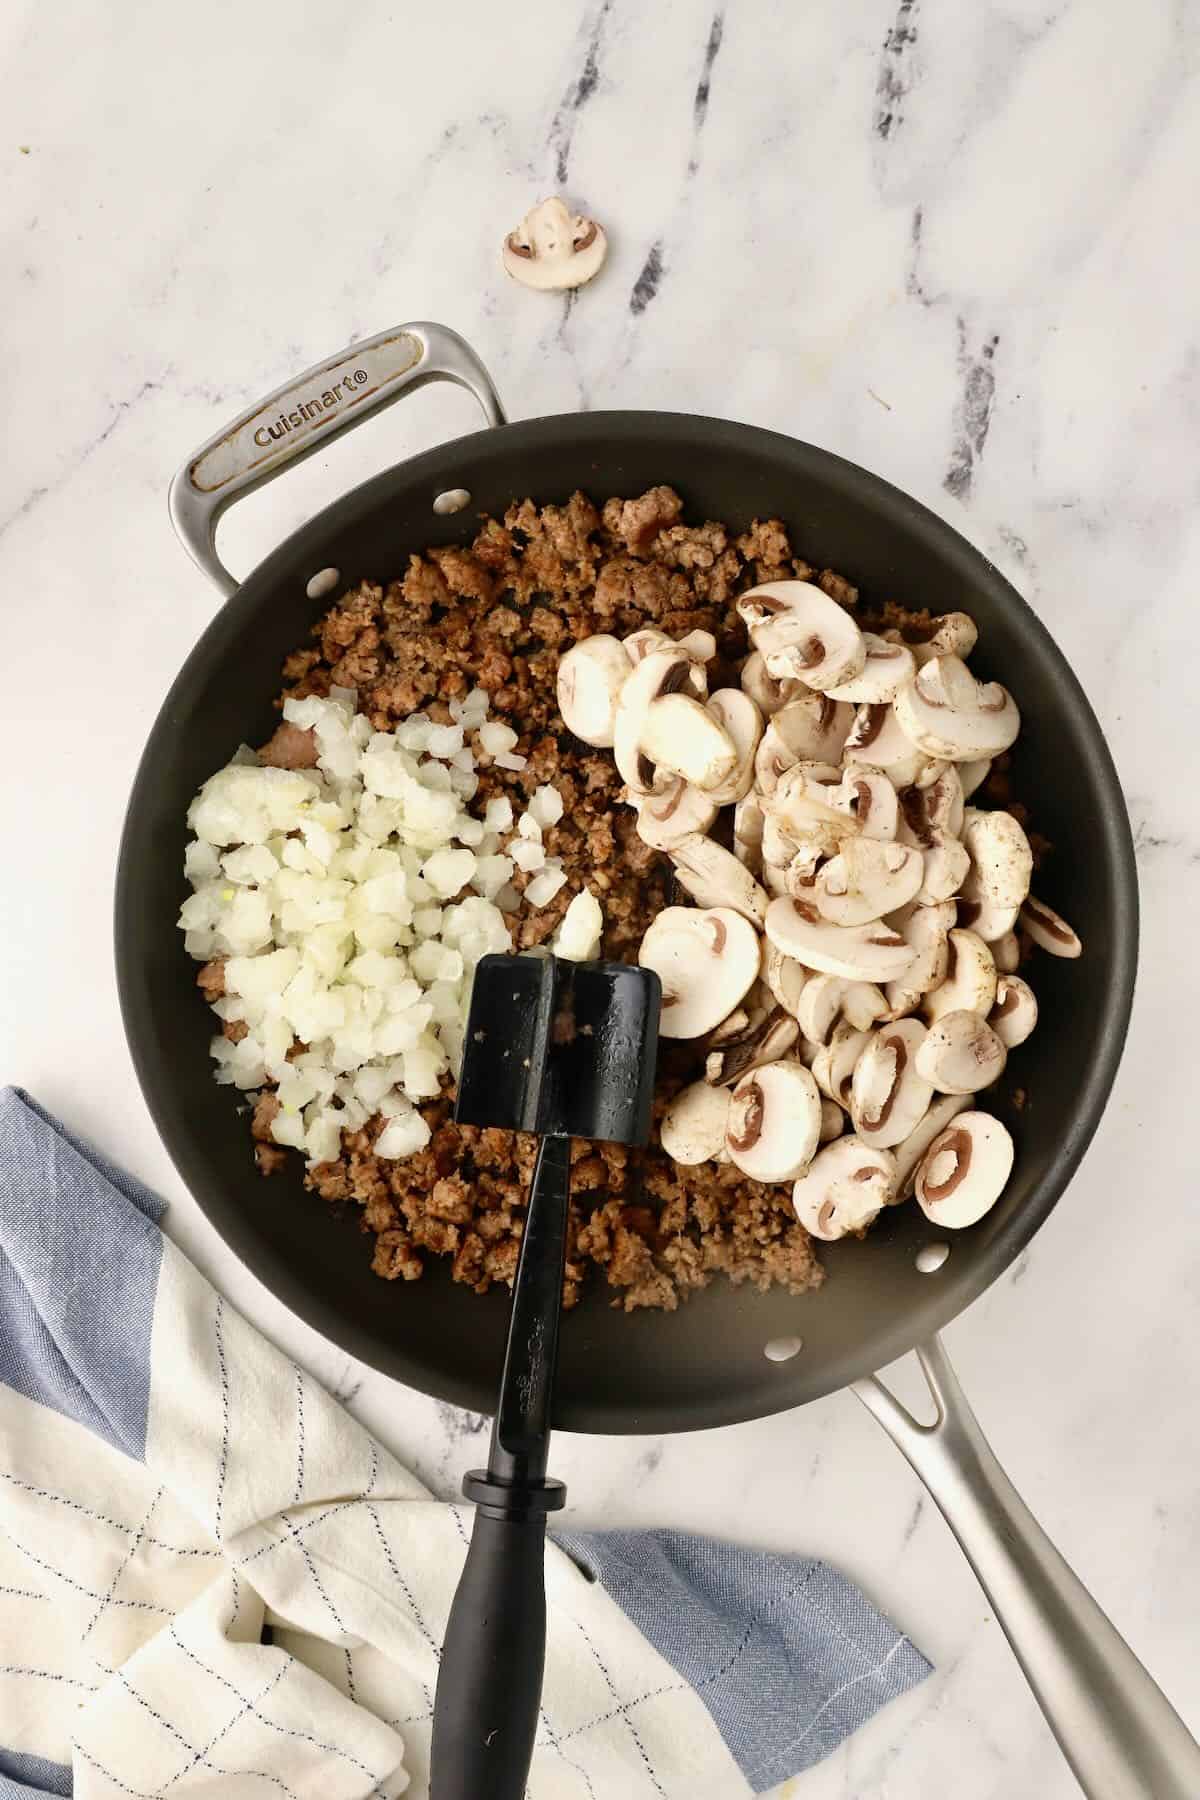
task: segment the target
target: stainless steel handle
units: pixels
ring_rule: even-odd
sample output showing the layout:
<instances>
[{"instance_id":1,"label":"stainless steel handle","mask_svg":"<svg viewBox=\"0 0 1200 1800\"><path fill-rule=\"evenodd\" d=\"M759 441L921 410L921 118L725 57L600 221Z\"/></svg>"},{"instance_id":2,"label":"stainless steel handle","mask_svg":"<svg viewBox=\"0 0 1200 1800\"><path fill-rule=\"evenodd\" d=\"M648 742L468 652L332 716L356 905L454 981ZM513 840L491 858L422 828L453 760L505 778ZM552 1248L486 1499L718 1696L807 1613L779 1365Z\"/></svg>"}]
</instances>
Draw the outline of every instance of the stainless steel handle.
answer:
<instances>
[{"instance_id":1,"label":"stainless steel handle","mask_svg":"<svg viewBox=\"0 0 1200 1800\"><path fill-rule=\"evenodd\" d=\"M979 1578L1047 1720L1089 1800L1196 1800L1200 1793L1200 1748L1168 1701L1039 1526L1004 1473L969 1406L940 1340L935 1337L916 1350L936 1405L937 1418L931 1426L918 1423L875 1376L854 1383L854 1391L896 1443L929 1490Z\"/></svg>"},{"instance_id":2,"label":"stainless steel handle","mask_svg":"<svg viewBox=\"0 0 1200 1800\"><path fill-rule=\"evenodd\" d=\"M238 584L218 558L214 531L222 513L239 499L426 381L445 379L466 388L477 400L490 426L504 424L504 412L488 372L469 345L455 332L434 322L416 322L397 327L353 345L288 382L221 429L184 463L171 484L168 503L175 530L196 564L228 596Z\"/></svg>"}]
</instances>

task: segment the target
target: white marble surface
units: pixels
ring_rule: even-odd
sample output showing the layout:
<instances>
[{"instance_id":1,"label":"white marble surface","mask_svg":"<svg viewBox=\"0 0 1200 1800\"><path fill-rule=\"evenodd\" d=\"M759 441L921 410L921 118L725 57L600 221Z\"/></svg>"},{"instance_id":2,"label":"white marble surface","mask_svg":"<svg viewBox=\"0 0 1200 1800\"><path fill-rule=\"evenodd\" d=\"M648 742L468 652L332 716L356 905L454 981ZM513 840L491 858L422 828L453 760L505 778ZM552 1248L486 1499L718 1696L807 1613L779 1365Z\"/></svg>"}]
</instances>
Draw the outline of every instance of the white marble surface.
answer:
<instances>
[{"instance_id":1,"label":"white marble surface","mask_svg":"<svg viewBox=\"0 0 1200 1800\"><path fill-rule=\"evenodd\" d=\"M1190 198L1200 157L1200 16L1158 0L1131 11L1114 0L879 0L791 9L745 0L724 17L706 0L522 5L427 8L162 7L48 7L12 0L0 16L4 128L0 138L0 305L6 349L0 516L3 698L0 702L0 1079L19 1081L170 1197L170 1231L243 1308L336 1389L444 1494L479 1451L482 1426L354 1366L285 1313L232 1259L182 1189L150 1127L121 1037L109 952L110 883L123 802L141 744L169 680L214 608L214 597L171 539L163 495L181 456L247 401L341 343L409 317L440 317L473 337L515 416L613 404L726 414L804 436L876 469L941 512L1013 576L1076 663L1114 745L1137 830L1144 905L1143 965L1129 1048L1107 1118L1072 1190L1024 1259L948 1335L970 1393L1025 1495L1185 1714L1200 1722L1197 1655L1200 1217L1188 1175L1200 980L1189 944L1200 901L1197 756L1183 734L1200 680L1193 609L1200 569L1198 268ZM794 1787L803 1800L906 1800L949 1791L978 1800L1064 1800L1076 1790L964 1563L905 1466L850 1396L787 1417L692 1439L557 1442L578 1520L671 1523L824 1554L852 1572L937 1661L937 1674ZM248 504L223 534L228 561L245 571L273 540L354 479L474 420L465 396L430 390ZM534 199L558 187L602 216L613 238L609 268L573 307L515 289L498 270L497 241Z\"/></svg>"}]
</instances>

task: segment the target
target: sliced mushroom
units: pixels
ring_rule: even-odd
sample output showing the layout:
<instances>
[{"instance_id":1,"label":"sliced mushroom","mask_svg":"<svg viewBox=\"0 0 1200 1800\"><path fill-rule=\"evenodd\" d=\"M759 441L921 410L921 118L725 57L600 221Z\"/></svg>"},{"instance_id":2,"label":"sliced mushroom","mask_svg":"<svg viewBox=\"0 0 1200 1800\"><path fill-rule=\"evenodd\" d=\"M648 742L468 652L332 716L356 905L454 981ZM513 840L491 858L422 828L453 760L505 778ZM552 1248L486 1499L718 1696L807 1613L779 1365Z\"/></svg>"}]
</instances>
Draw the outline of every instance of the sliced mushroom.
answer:
<instances>
[{"instance_id":1,"label":"sliced mushroom","mask_svg":"<svg viewBox=\"0 0 1200 1800\"><path fill-rule=\"evenodd\" d=\"M836 1021L841 1015L843 1001L847 991L853 984L844 978L826 974L816 974L808 978L796 1014L802 1031L807 1038L821 1046L825 1045Z\"/></svg>"},{"instance_id":2,"label":"sliced mushroom","mask_svg":"<svg viewBox=\"0 0 1200 1800\"><path fill-rule=\"evenodd\" d=\"M794 1017L798 1017L798 1009L810 976L802 964L783 954L764 937L762 949L762 975L775 1001Z\"/></svg>"},{"instance_id":3,"label":"sliced mushroom","mask_svg":"<svg viewBox=\"0 0 1200 1800\"><path fill-rule=\"evenodd\" d=\"M926 1151L954 1117L970 1107L974 1095L947 1095L936 1097L925 1114L908 1137L893 1150L897 1166L897 1190L892 1203L906 1199L911 1195L918 1168Z\"/></svg>"},{"instance_id":4,"label":"sliced mushroom","mask_svg":"<svg viewBox=\"0 0 1200 1800\"><path fill-rule=\"evenodd\" d=\"M998 973L1003 974L1011 974L1017 971L1020 961L1020 946L1015 931L1010 930L989 944ZM964 925L969 922L963 919Z\"/></svg>"},{"instance_id":5,"label":"sliced mushroom","mask_svg":"<svg viewBox=\"0 0 1200 1800\"><path fill-rule=\"evenodd\" d=\"M751 792L735 805L733 827L733 850L739 861L754 873L761 867L764 827L764 814L760 798L755 792Z\"/></svg>"},{"instance_id":6,"label":"sliced mushroom","mask_svg":"<svg viewBox=\"0 0 1200 1800\"><path fill-rule=\"evenodd\" d=\"M961 780L955 765L933 763L899 797L903 821L898 833L902 841L913 843L923 848L928 847L942 834L957 838L962 837L965 817L964 799Z\"/></svg>"},{"instance_id":7,"label":"sliced mushroom","mask_svg":"<svg viewBox=\"0 0 1200 1800\"><path fill-rule=\"evenodd\" d=\"M753 923L761 926L767 910L768 897L763 887L734 855L710 839L696 834L672 846L668 853L674 866L677 882L703 907L730 907Z\"/></svg>"},{"instance_id":8,"label":"sliced mushroom","mask_svg":"<svg viewBox=\"0 0 1200 1800\"><path fill-rule=\"evenodd\" d=\"M894 707L889 705L864 705L858 709L843 748L843 760L847 766L865 765L884 770L898 789L910 785L929 768L931 759L906 736L899 723Z\"/></svg>"},{"instance_id":9,"label":"sliced mushroom","mask_svg":"<svg viewBox=\"0 0 1200 1800\"><path fill-rule=\"evenodd\" d=\"M888 1151L869 1147L858 1137L852 1135L839 1137L816 1155L809 1169L793 1187L793 1202L798 1220L810 1234L827 1242L867 1228L893 1197L896 1176L894 1159Z\"/></svg>"},{"instance_id":10,"label":"sliced mushroom","mask_svg":"<svg viewBox=\"0 0 1200 1800\"><path fill-rule=\"evenodd\" d=\"M974 621L965 612L955 611L941 616L928 636L919 637L894 628L885 634L892 641L906 644L911 650L919 667L938 655L952 654L965 659L975 647L978 633Z\"/></svg>"},{"instance_id":11,"label":"sliced mushroom","mask_svg":"<svg viewBox=\"0 0 1200 1800\"><path fill-rule=\"evenodd\" d=\"M894 642L868 631L862 633L865 655L863 670L855 677L826 690L833 699L847 702L853 705L890 703L901 688L914 676L915 663L912 650L902 643Z\"/></svg>"},{"instance_id":12,"label":"sliced mushroom","mask_svg":"<svg viewBox=\"0 0 1200 1800\"><path fill-rule=\"evenodd\" d=\"M664 792L672 785L672 775L668 770L659 771L641 749L641 740L651 705L658 698L679 691L688 681L693 665L674 645L649 649L633 666L621 688L614 717L613 738L614 760L632 798Z\"/></svg>"},{"instance_id":13,"label":"sliced mushroom","mask_svg":"<svg viewBox=\"0 0 1200 1800\"><path fill-rule=\"evenodd\" d=\"M951 1012L969 1011L987 1018L995 999L997 977L994 960L987 945L971 930L956 928L948 933L949 964L946 979L924 997L923 1010L931 1024Z\"/></svg>"},{"instance_id":14,"label":"sliced mushroom","mask_svg":"<svg viewBox=\"0 0 1200 1800\"><path fill-rule=\"evenodd\" d=\"M864 1142L877 1149L889 1148L906 1140L929 1108L933 1095L933 1085L920 1069L920 1055L927 1036L925 1027L916 1019L905 1019L886 1025L873 1034L856 1062L850 1096L850 1113L855 1129Z\"/></svg>"},{"instance_id":15,"label":"sliced mushroom","mask_svg":"<svg viewBox=\"0 0 1200 1800\"><path fill-rule=\"evenodd\" d=\"M718 809L711 796L679 778L662 794L639 797L634 801L637 817L636 827L639 838L651 848L666 851L690 835L706 833L715 821Z\"/></svg>"},{"instance_id":16,"label":"sliced mushroom","mask_svg":"<svg viewBox=\"0 0 1200 1800\"><path fill-rule=\"evenodd\" d=\"M842 1003L842 1010L847 1022L857 1029L868 1029L878 1021L887 1017L888 1007L885 995L877 985L863 981L847 983Z\"/></svg>"},{"instance_id":17,"label":"sliced mushroom","mask_svg":"<svg viewBox=\"0 0 1200 1800\"><path fill-rule=\"evenodd\" d=\"M567 729L587 744L600 748L612 747L618 696L632 666L624 646L619 640L606 634L597 634L573 646L560 659L557 676L557 696L559 709Z\"/></svg>"},{"instance_id":18,"label":"sliced mushroom","mask_svg":"<svg viewBox=\"0 0 1200 1800\"><path fill-rule=\"evenodd\" d=\"M740 680L743 690L753 699L765 718L769 719L791 701L807 692L802 683L790 680L778 680L769 674L760 652L753 651L742 667Z\"/></svg>"},{"instance_id":19,"label":"sliced mushroom","mask_svg":"<svg viewBox=\"0 0 1200 1800\"><path fill-rule=\"evenodd\" d=\"M858 1060L870 1041L871 1035L869 1031L857 1029L843 1019L836 1024L828 1042L817 1054L812 1064L812 1074L822 1092L845 1108L849 1108L854 1073Z\"/></svg>"},{"instance_id":20,"label":"sliced mushroom","mask_svg":"<svg viewBox=\"0 0 1200 1800\"><path fill-rule=\"evenodd\" d=\"M738 750L716 715L692 696L674 691L653 700L645 713L638 749L659 769L667 769L703 791L718 789L730 778L738 762Z\"/></svg>"},{"instance_id":21,"label":"sliced mushroom","mask_svg":"<svg viewBox=\"0 0 1200 1800\"><path fill-rule=\"evenodd\" d=\"M723 1088L715 1088L706 1081L697 1081L677 1094L664 1113L660 1127L660 1139L663 1149L676 1163L693 1166L716 1158L723 1148L729 1109L729 1095Z\"/></svg>"},{"instance_id":22,"label":"sliced mushroom","mask_svg":"<svg viewBox=\"0 0 1200 1800\"><path fill-rule=\"evenodd\" d=\"M786 896L772 900L766 911L765 929L772 942L783 952L819 972L844 976L849 979L883 983L902 975L916 954L898 933L878 921L853 928L838 927L822 917L815 905Z\"/></svg>"},{"instance_id":23,"label":"sliced mushroom","mask_svg":"<svg viewBox=\"0 0 1200 1800\"><path fill-rule=\"evenodd\" d=\"M900 823L899 798L891 779L880 770L861 765L846 770L839 784L827 793L828 803L852 819L864 836L889 843L897 838Z\"/></svg>"},{"instance_id":24,"label":"sliced mushroom","mask_svg":"<svg viewBox=\"0 0 1200 1800\"><path fill-rule=\"evenodd\" d=\"M983 1017L973 1010L944 1013L930 1028L916 1054L917 1073L942 1093L974 1093L995 1081L1003 1071L1007 1056L1005 1045Z\"/></svg>"},{"instance_id":25,"label":"sliced mushroom","mask_svg":"<svg viewBox=\"0 0 1200 1800\"><path fill-rule=\"evenodd\" d=\"M969 800L987 778L992 769L992 759L984 758L956 764L962 786L964 800Z\"/></svg>"},{"instance_id":26,"label":"sliced mushroom","mask_svg":"<svg viewBox=\"0 0 1200 1800\"><path fill-rule=\"evenodd\" d=\"M742 1034L709 1051L705 1064L705 1081L713 1085L728 1086L737 1081L745 1074L782 1058L796 1046L800 1033L797 1021L780 1006L776 1006L759 1021L750 1023Z\"/></svg>"},{"instance_id":27,"label":"sliced mushroom","mask_svg":"<svg viewBox=\"0 0 1200 1800\"><path fill-rule=\"evenodd\" d=\"M725 1146L735 1165L751 1179L764 1182L780 1182L794 1179L811 1161L818 1145L821 1112L820 1095L812 1075L796 1058L786 1058L749 1073L734 1087L726 1129Z\"/></svg>"},{"instance_id":28,"label":"sliced mushroom","mask_svg":"<svg viewBox=\"0 0 1200 1800\"><path fill-rule=\"evenodd\" d=\"M768 672L775 677L800 680L818 692L856 678L864 669L866 652L861 632L851 616L815 584L795 580L766 583L745 593L737 600L737 609L749 629L754 647L763 655Z\"/></svg>"},{"instance_id":29,"label":"sliced mushroom","mask_svg":"<svg viewBox=\"0 0 1200 1800\"><path fill-rule=\"evenodd\" d=\"M938 832L929 846L918 852L922 859L922 881L915 898L920 905L932 905L947 901L956 895L970 868L970 859L966 848L960 840L945 833Z\"/></svg>"},{"instance_id":30,"label":"sliced mushroom","mask_svg":"<svg viewBox=\"0 0 1200 1800\"><path fill-rule=\"evenodd\" d=\"M639 952L639 964L658 973L663 991L660 1031L662 1037L688 1039L702 1036L726 1018L756 981L759 964L758 938L753 926L735 910L668 907L657 916L644 936Z\"/></svg>"},{"instance_id":31,"label":"sliced mushroom","mask_svg":"<svg viewBox=\"0 0 1200 1800\"><path fill-rule=\"evenodd\" d=\"M715 636L710 632L701 628L697 628L690 631L678 640L678 647L686 653L696 664L704 664L716 657L717 645Z\"/></svg>"},{"instance_id":32,"label":"sliced mushroom","mask_svg":"<svg viewBox=\"0 0 1200 1800\"><path fill-rule=\"evenodd\" d=\"M1033 865L1032 853L1026 833L1016 818L1006 811L988 811L966 808L962 836L970 856L971 867L962 884L962 900L979 908L972 919L964 919L977 934L989 942L1011 930L1017 911L1028 895Z\"/></svg>"},{"instance_id":33,"label":"sliced mushroom","mask_svg":"<svg viewBox=\"0 0 1200 1800\"><path fill-rule=\"evenodd\" d=\"M903 936L905 941L915 952L912 962L902 976L886 984L885 995L891 1017L898 1018L912 1011L924 997L944 982L949 970L948 934L955 924L955 907L951 901L930 906L916 905L890 916L887 922Z\"/></svg>"},{"instance_id":34,"label":"sliced mushroom","mask_svg":"<svg viewBox=\"0 0 1200 1800\"><path fill-rule=\"evenodd\" d=\"M832 765L818 762L795 762L780 775L773 792L764 796L764 805L769 816L798 849L802 845L818 850L823 854L834 854L843 840L858 834L860 828L856 819L834 802L840 791L839 771Z\"/></svg>"},{"instance_id":35,"label":"sliced mushroom","mask_svg":"<svg viewBox=\"0 0 1200 1800\"><path fill-rule=\"evenodd\" d=\"M1068 924L1046 904L1029 895L1020 910L1021 924L1036 945L1057 957L1071 959L1079 957L1082 951L1081 941Z\"/></svg>"},{"instance_id":36,"label":"sliced mushroom","mask_svg":"<svg viewBox=\"0 0 1200 1800\"><path fill-rule=\"evenodd\" d=\"M1028 1038L1036 1027L1038 1016L1038 1004L1033 991L1023 979L1013 974L1003 974L998 978L995 1004L987 1018L989 1024L1006 1049L1016 1048Z\"/></svg>"},{"instance_id":37,"label":"sliced mushroom","mask_svg":"<svg viewBox=\"0 0 1200 1800\"><path fill-rule=\"evenodd\" d=\"M773 791L783 773L799 762L830 763L839 758L853 719L852 710L813 692L803 692L799 698L791 700L770 718L756 752L755 773L760 790L768 794ZM840 771L834 770L833 780L840 779Z\"/></svg>"},{"instance_id":38,"label":"sliced mushroom","mask_svg":"<svg viewBox=\"0 0 1200 1800\"><path fill-rule=\"evenodd\" d=\"M687 657L690 667L682 689L701 701L707 697L707 676L703 658L698 657L687 646L699 637L712 642L711 633L694 632L677 642L656 627L643 627L621 640L632 666L642 662L652 651L668 650Z\"/></svg>"},{"instance_id":39,"label":"sliced mushroom","mask_svg":"<svg viewBox=\"0 0 1200 1800\"><path fill-rule=\"evenodd\" d=\"M725 780L717 784L707 784L706 790L718 807L739 802L748 794L754 782L756 752L764 730L764 719L755 702L741 689L726 688L715 691L707 701L706 710L717 722L735 749L736 761L733 769Z\"/></svg>"},{"instance_id":40,"label":"sliced mushroom","mask_svg":"<svg viewBox=\"0 0 1200 1800\"><path fill-rule=\"evenodd\" d=\"M840 926L858 926L879 919L913 899L922 883L924 868L922 852L901 844L885 842L861 836L844 839L840 851L823 864L817 876L814 893L818 910L826 918Z\"/></svg>"},{"instance_id":41,"label":"sliced mushroom","mask_svg":"<svg viewBox=\"0 0 1200 1800\"><path fill-rule=\"evenodd\" d=\"M959 1230L975 1223L997 1202L1008 1180L1014 1159L1014 1147L1010 1134L1000 1121L981 1111L963 1111L931 1144L918 1169L915 1184L916 1198L927 1218L942 1227Z\"/></svg>"},{"instance_id":42,"label":"sliced mushroom","mask_svg":"<svg viewBox=\"0 0 1200 1800\"><path fill-rule=\"evenodd\" d=\"M940 655L923 665L913 682L901 691L894 704L897 721L907 737L929 756L950 761L970 761L999 754L1011 746L1020 729L1020 714L1012 697L1000 683L979 683L958 656Z\"/></svg>"},{"instance_id":43,"label":"sliced mushroom","mask_svg":"<svg viewBox=\"0 0 1200 1800\"><path fill-rule=\"evenodd\" d=\"M745 998L745 1004L738 1006L724 1019L707 1034L708 1045L712 1048L719 1048L738 1039L751 1027L752 1005L751 996L754 991L753 987Z\"/></svg>"},{"instance_id":44,"label":"sliced mushroom","mask_svg":"<svg viewBox=\"0 0 1200 1800\"><path fill-rule=\"evenodd\" d=\"M821 1097L821 1118L819 1134L819 1143L824 1144L837 1140L845 1131L847 1120L844 1111L837 1103L826 1096Z\"/></svg>"},{"instance_id":45,"label":"sliced mushroom","mask_svg":"<svg viewBox=\"0 0 1200 1800\"><path fill-rule=\"evenodd\" d=\"M541 201L526 214L519 227L505 238L501 257L507 273L525 287L545 291L564 291L582 286L598 272L607 256L607 237L598 223L581 215L573 215L559 196Z\"/></svg>"}]
</instances>

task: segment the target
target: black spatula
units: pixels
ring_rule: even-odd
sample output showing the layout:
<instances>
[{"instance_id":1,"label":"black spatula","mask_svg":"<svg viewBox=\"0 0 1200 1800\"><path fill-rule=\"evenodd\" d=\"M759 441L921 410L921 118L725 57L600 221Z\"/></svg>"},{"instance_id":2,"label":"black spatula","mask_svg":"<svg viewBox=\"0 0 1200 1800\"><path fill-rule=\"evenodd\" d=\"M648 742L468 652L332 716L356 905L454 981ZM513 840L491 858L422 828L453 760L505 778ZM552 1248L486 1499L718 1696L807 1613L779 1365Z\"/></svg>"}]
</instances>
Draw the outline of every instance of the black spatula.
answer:
<instances>
[{"instance_id":1,"label":"black spatula","mask_svg":"<svg viewBox=\"0 0 1200 1800\"><path fill-rule=\"evenodd\" d=\"M515 1282L505 1360L487 1470L468 1473L463 1490L477 1507L469 1551L449 1618L437 1685L432 1741L431 1800L522 1800L537 1723L545 1652L544 1538L546 1514L564 1505L565 1486L546 1477L568 1217L571 1136L642 1145L649 1133L661 998L660 982L652 972L623 964L566 962L547 956L487 955L476 969L456 1111L458 1122L533 1132L541 1136Z\"/></svg>"}]
</instances>

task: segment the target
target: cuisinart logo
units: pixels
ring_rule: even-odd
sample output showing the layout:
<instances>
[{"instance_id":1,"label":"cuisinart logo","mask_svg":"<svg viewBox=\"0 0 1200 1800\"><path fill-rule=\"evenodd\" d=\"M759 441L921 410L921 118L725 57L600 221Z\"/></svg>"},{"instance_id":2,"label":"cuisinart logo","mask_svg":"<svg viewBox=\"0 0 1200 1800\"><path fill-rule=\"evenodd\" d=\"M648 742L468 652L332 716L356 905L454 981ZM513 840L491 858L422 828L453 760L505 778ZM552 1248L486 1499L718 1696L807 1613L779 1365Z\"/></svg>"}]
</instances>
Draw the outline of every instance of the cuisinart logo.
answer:
<instances>
[{"instance_id":1,"label":"cuisinart logo","mask_svg":"<svg viewBox=\"0 0 1200 1800\"><path fill-rule=\"evenodd\" d=\"M356 390L366 386L369 379L367 370L361 367L352 370L344 378L322 393L286 413L281 412L273 423L257 427L253 434L254 443L266 449L273 442L279 441L292 431L335 409L345 400L354 398Z\"/></svg>"}]
</instances>

